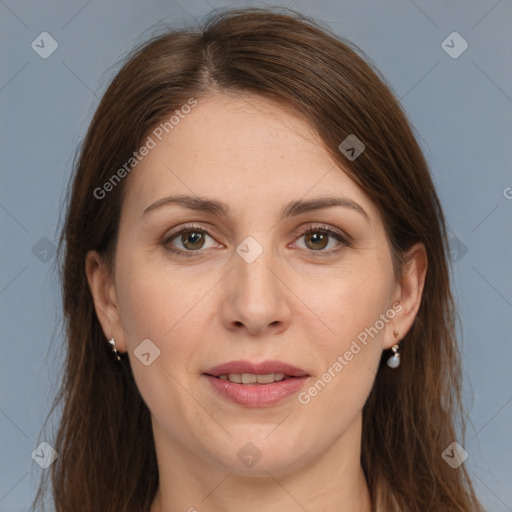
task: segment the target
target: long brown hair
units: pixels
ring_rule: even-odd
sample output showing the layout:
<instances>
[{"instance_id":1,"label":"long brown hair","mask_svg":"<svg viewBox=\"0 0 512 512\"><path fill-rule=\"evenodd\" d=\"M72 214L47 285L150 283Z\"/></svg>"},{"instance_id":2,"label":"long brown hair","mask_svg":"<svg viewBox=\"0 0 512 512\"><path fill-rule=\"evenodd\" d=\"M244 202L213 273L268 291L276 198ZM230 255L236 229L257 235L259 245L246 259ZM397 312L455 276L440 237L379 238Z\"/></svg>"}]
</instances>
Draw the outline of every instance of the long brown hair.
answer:
<instances>
[{"instance_id":1,"label":"long brown hair","mask_svg":"<svg viewBox=\"0 0 512 512\"><path fill-rule=\"evenodd\" d=\"M442 452L452 441L464 439L464 417L462 408L460 359L455 335L456 315L450 288L446 228L442 209L426 162L402 108L379 73L366 62L360 50L316 22L296 12L253 8L214 12L201 27L167 31L136 48L110 84L97 109L77 159L60 244L62 263L62 285L67 351L61 386L53 407L62 406L62 414L54 446L60 456L50 470L54 509L58 512L148 512L158 486L158 472L149 412L137 389L126 354L120 364L112 357L95 313L85 273L85 255L90 250L97 250L111 263L115 250L123 191L129 176L109 187L107 200L95 194L142 144L147 133L193 97L198 101L213 91L250 92L272 99L301 113L319 135L334 160L358 183L379 209L386 228L398 277L403 263L401 255L417 241L425 244L429 264L420 308L416 321L401 344L404 363L396 372L381 364L372 390L364 407L361 460L375 511L441 511L482 512L464 464L455 470L442 459ZM365 144L366 150L355 160L346 158L338 146L352 133ZM43 503L48 482L44 479L33 504Z\"/></svg>"}]
</instances>

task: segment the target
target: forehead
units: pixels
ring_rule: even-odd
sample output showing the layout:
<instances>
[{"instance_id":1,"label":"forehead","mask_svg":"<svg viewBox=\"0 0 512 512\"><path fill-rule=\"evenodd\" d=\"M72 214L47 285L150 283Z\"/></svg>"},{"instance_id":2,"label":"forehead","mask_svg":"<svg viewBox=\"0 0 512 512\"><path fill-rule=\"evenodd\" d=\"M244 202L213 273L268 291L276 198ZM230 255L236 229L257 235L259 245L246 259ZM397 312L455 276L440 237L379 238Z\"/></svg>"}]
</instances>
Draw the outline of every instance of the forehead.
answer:
<instances>
[{"instance_id":1,"label":"forehead","mask_svg":"<svg viewBox=\"0 0 512 512\"><path fill-rule=\"evenodd\" d=\"M234 205L233 210L252 208L263 205L267 208L272 205L280 206L285 202L303 197L339 193L365 204L368 214L378 214L366 195L332 159L318 136L304 118L289 108L255 95L218 94L199 99L192 110L160 135L161 140L150 132L155 145L131 173L127 185L125 201L139 210L166 194L184 194L216 197Z\"/></svg>"}]
</instances>

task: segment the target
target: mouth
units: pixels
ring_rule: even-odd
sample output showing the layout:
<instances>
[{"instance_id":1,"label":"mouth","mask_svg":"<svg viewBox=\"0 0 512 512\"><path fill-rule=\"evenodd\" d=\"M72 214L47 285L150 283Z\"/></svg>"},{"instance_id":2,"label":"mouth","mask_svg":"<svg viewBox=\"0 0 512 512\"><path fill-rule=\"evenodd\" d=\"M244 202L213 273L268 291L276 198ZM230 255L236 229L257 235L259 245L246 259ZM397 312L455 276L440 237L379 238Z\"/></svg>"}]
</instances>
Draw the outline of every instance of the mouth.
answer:
<instances>
[{"instance_id":1,"label":"mouth","mask_svg":"<svg viewBox=\"0 0 512 512\"><path fill-rule=\"evenodd\" d=\"M207 370L203 374L221 397L237 404L249 407L262 407L274 404L298 392L310 376L307 372L295 366L279 361L267 361L258 364L245 361L232 361Z\"/></svg>"}]
</instances>

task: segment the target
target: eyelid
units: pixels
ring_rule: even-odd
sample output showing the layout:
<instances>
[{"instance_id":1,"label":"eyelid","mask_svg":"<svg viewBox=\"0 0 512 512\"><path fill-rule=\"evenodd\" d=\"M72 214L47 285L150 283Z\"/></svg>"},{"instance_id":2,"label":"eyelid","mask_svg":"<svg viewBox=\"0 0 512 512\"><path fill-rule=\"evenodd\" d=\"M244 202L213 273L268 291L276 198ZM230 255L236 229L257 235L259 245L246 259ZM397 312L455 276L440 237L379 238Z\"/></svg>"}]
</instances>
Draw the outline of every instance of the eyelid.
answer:
<instances>
[{"instance_id":1,"label":"eyelid","mask_svg":"<svg viewBox=\"0 0 512 512\"><path fill-rule=\"evenodd\" d=\"M321 231L327 233L330 237L334 237L342 247L331 249L326 251L322 250L314 251L315 250L301 249L315 256L328 256L339 251L344 247L352 247L352 238L343 231L322 223L313 223L305 228L298 228L293 235L295 240L313 232ZM187 224L182 226L168 235L164 235L161 243L165 248L171 240L184 232L199 231L214 239L208 229L196 224ZM200 255L210 249L199 249L195 251L172 248L167 248L171 252L181 255L190 256Z\"/></svg>"}]
</instances>

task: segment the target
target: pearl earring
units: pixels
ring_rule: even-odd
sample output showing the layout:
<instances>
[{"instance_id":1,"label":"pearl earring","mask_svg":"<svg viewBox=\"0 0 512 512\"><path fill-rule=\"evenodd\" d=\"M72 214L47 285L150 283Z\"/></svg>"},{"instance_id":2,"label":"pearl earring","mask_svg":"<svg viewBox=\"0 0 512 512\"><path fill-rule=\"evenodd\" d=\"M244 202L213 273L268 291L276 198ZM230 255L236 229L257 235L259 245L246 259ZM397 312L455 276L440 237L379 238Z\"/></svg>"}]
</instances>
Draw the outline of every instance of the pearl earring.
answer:
<instances>
[{"instance_id":1,"label":"pearl earring","mask_svg":"<svg viewBox=\"0 0 512 512\"><path fill-rule=\"evenodd\" d=\"M111 338L108 342L110 345L112 349L112 351L118 361L121 361L121 359L117 350L114 338Z\"/></svg>"},{"instance_id":2,"label":"pearl earring","mask_svg":"<svg viewBox=\"0 0 512 512\"><path fill-rule=\"evenodd\" d=\"M399 334L397 330L394 330L393 333L397 341L397 343L391 347L392 352L393 350L393 355L387 359L387 364L390 368L395 369L399 367L401 361L400 360L400 355L399 348L400 350L399 341Z\"/></svg>"}]
</instances>

